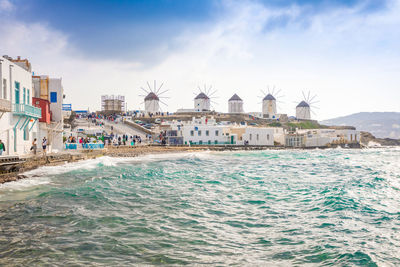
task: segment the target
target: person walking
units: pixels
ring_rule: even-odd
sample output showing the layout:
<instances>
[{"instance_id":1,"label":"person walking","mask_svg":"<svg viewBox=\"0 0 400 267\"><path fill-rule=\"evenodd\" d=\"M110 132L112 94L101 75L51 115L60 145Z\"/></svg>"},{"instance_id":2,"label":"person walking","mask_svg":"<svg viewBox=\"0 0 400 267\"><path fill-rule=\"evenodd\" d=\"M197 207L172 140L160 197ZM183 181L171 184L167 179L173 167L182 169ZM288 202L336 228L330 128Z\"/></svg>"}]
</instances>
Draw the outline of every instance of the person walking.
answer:
<instances>
[{"instance_id":1,"label":"person walking","mask_svg":"<svg viewBox=\"0 0 400 267\"><path fill-rule=\"evenodd\" d=\"M2 141L1 139L0 141L0 157L2 154L4 150L5 153L6 149L5 151L5 145Z\"/></svg>"},{"instance_id":2,"label":"person walking","mask_svg":"<svg viewBox=\"0 0 400 267\"><path fill-rule=\"evenodd\" d=\"M33 140L31 149L31 151L32 149L35 156L37 152L37 140L35 137L34 140Z\"/></svg>"},{"instance_id":3,"label":"person walking","mask_svg":"<svg viewBox=\"0 0 400 267\"><path fill-rule=\"evenodd\" d=\"M44 157L46 155L46 151L48 142L46 138L47 137L44 137L42 143L43 153Z\"/></svg>"}]
</instances>

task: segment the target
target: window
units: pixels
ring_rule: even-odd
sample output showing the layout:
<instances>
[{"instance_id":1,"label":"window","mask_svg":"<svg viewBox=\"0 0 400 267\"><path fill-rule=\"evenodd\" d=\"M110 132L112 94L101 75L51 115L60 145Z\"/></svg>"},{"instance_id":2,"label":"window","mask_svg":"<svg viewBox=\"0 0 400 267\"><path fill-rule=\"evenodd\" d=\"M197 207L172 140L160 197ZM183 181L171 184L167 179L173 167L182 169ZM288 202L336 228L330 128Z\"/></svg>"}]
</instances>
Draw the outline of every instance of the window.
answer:
<instances>
[{"instance_id":1,"label":"window","mask_svg":"<svg viewBox=\"0 0 400 267\"><path fill-rule=\"evenodd\" d=\"M30 104L30 91L28 88L27 93L27 101L26 101L29 106Z\"/></svg>"},{"instance_id":2,"label":"window","mask_svg":"<svg viewBox=\"0 0 400 267\"><path fill-rule=\"evenodd\" d=\"M267 135L267 140L269 140L269 136L270 137L268 133Z\"/></svg>"},{"instance_id":3,"label":"window","mask_svg":"<svg viewBox=\"0 0 400 267\"><path fill-rule=\"evenodd\" d=\"M215 136L218 136L219 135L219 131L217 129L215 132Z\"/></svg>"},{"instance_id":4,"label":"window","mask_svg":"<svg viewBox=\"0 0 400 267\"><path fill-rule=\"evenodd\" d=\"M200 139L199 144L203 144L203 141L201 140Z\"/></svg>"},{"instance_id":5,"label":"window","mask_svg":"<svg viewBox=\"0 0 400 267\"><path fill-rule=\"evenodd\" d=\"M206 136L209 136L209 130L206 130Z\"/></svg>"},{"instance_id":6,"label":"window","mask_svg":"<svg viewBox=\"0 0 400 267\"><path fill-rule=\"evenodd\" d=\"M250 134L249 137L250 140L252 140L252 134Z\"/></svg>"},{"instance_id":7,"label":"window","mask_svg":"<svg viewBox=\"0 0 400 267\"><path fill-rule=\"evenodd\" d=\"M193 136L194 136L194 131L192 131L194 130L190 131L190 135Z\"/></svg>"},{"instance_id":8,"label":"window","mask_svg":"<svg viewBox=\"0 0 400 267\"><path fill-rule=\"evenodd\" d=\"M258 142L259 138L259 134L256 135L256 139Z\"/></svg>"},{"instance_id":9,"label":"window","mask_svg":"<svg viewBox=\"0 0 400 267\"><path fill-rule=\"evenodd\" d=\"M217 144L218 144L218 141L216 139L214 143Z\"/></svg>"},{"instance_id":10,"label":"window","mask_svg":"<svg viewBox=\"0 0 400 267\"><path fill-rule=\"evenodd\" d=\"M50 92L50 102L53 103L57 103L57 92Z\"/></svg>"},{"instance_id":11,"label":"window","mask_svg":"<svg viewBox=\"0 0 400 267\"><path fill-rule=\"evenodd\" d=\"M198 134L198 136L201 136L201 131L199 129Z\"/></svg>"},{"instance_id":12,"label":"window","mask_svg":"<svg viewBox=\"0 0 400 267\"><path fill-rule=\"evenodd\" d=\"M22 101L24 105L26 102L26 88L23 88L23 98Z\"/></svg>"},{"instance_id":13,"label":"window","mask_svg":"<svg viewBox=\"0 0 400 267\"><path fill-rule=\"evenodd\" d=\"M211 144L211 140L208 140L208 144Z\"/></svg>"},{"instance_id":14,"label":"window","mask_svg":"<svg viewBox=\"0 0 400 267\"><path fill-rule=\"evenodd\" d=\"M20 84L19 82L15 82L15 103L18 104L20 103Z\"/></svg>"}]
</instances>

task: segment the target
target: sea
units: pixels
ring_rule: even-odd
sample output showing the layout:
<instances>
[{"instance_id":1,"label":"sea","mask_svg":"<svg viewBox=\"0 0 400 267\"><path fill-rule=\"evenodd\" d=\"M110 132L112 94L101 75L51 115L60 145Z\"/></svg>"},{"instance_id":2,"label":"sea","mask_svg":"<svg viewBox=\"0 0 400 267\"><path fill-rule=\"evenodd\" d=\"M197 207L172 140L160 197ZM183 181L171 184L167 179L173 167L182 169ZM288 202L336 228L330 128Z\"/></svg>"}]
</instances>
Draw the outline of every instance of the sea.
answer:
<instances>
[{"instance_id":1,"label":"sea","mask_svg":"<svg viewBox=\"0 0 400 267\"><path fill-rule=\"evenodd\" d=\"M147 266L151 265L194 266L400 266L400 148L378 148L372 149L279 150L221 152L204 152L149 155L133 158L116 158L106 157L58 166L47 166L25 173L28 178L0 185L0 266Z\"/></svg>"}]
</instances>

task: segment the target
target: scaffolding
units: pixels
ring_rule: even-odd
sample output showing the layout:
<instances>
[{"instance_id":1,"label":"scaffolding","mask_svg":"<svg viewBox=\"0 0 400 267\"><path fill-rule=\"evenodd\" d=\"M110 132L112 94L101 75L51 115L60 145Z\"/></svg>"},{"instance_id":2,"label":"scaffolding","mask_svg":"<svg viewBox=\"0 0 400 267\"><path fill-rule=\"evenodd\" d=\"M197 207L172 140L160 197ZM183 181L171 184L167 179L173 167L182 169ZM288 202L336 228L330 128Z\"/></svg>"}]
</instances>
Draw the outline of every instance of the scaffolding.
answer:
<instances>
[{"instance_id":1,"label":"scaffolding","mask_svg":"<svg viewBox=\"0 0 400 267\"><path fill-rule=\"evenodd\" d=\"M125 96L119 95L104 95L102 96L101 97L101 110L105 112L125 112Z\"/></svg>"}]
</instances>

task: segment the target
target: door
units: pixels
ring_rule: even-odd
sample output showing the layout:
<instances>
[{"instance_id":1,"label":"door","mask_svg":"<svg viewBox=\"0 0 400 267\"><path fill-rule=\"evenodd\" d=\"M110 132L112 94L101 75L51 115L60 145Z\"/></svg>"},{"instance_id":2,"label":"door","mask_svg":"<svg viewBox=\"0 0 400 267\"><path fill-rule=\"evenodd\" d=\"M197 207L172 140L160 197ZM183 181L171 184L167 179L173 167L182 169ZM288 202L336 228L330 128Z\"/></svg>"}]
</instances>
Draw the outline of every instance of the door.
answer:
<instances>
[{"instance_id":1,"label":"door","mask_svg":"<svg viewBox=\"0 0 400 267\"><path fill-rule=\"evenodd\" d=\"M19 104L20 102L20 84L17 82L15 82L15 104Z\"/></svg>"}]
</instances>

